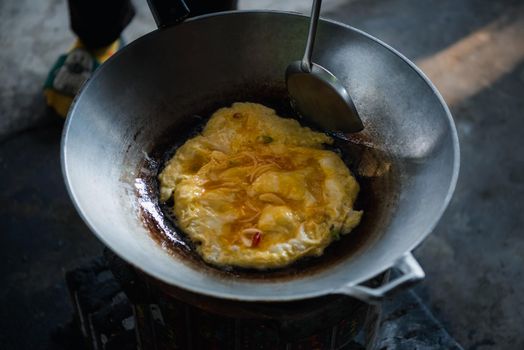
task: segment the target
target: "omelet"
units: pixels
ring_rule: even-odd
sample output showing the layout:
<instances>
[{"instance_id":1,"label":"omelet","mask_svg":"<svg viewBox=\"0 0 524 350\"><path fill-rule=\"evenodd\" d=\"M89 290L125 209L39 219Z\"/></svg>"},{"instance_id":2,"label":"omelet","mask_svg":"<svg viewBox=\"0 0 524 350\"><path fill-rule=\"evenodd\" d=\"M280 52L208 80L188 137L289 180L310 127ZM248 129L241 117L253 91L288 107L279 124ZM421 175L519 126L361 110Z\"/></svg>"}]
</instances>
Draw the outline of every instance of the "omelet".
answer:
<instances>
[{"instance_id":1,"label":"omelet","mask_svg":"<svg viewBox=\"0 0 524 350\"><path fill-rule=\"evenodd\" d=\"M323 146L334 142L329 136L301 126L297 120L279 117L273 109L254 103L235 103L230 107L220 109L213 114L201 133L178 148L158 177L160 185L160 201L166 201L173 197L173 211L178 225L195 244L196 249L205 261L213 265L263 269L284 267L303 257L321 255L326 247L341 235L349 233L361 221L362 211L354 210L353 206L359 191L359 185L339 156Z\"/></svg>"}]
</instances>

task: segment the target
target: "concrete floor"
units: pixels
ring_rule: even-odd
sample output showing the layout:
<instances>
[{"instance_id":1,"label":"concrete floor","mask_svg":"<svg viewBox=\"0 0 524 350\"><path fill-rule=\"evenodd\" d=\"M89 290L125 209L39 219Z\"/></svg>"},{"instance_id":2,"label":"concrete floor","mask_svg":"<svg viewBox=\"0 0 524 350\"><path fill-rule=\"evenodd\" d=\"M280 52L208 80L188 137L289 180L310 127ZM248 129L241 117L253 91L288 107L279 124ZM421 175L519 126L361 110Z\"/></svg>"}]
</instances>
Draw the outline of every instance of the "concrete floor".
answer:
<instances>
[{"instance_id":1,"label":"concrete floor","mask_svg":"<svg viewBox=\"0 0 524 350\"><path fill-rule=\"evenodd\" d=\"M524 153L518 148L523 145L524 111L524 1L442 0L331 0L324 3L323 16L353 25L387 42L418 64L437 85L450 105L458 127L462 155L461 174L455 195L448 210L433 234L416 252L428 276L417 290L454 337L467 349L524 349L524 343L524 173ZM58 55L68 47L74 38L69 31L66 2L62 0L20 1L0 1L0 248L2 263L0 269L0 347L11 349L42 349L54 347L48 331L67 322L71 312L63 281L63 271L100 252L101 246L80 220L65 192L59 166L59 143L61 122L46 114L41 93L41 86L49 69ZM242 9L262 8L308 11L310 1L239 0ZM144 1L136 1L138 15L124 34L129 41L153 29L154 25Z\"/></svg>"}]
</instances>

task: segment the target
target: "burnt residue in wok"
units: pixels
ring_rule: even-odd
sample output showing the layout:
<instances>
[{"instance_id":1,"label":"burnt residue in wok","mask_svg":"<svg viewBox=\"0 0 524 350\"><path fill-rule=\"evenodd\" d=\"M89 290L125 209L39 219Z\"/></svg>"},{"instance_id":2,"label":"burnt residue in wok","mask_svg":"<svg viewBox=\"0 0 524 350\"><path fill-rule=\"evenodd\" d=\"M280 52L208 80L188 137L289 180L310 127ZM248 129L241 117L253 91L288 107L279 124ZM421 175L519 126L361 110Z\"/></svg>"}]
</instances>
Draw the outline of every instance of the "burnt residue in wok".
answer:
<instances>
[{"instance_id":1,"label":"burnt residue in wok","mask_svg":"<svg viewBox=\"0 0 524 350\"><path fill-rule=\"evenodd\" d=\"M203 108L196 114L188 115L183 124L179 124L169 130L158 140L141 165L135 183L141 218L155 240L171 254L179 256L187 263L195 265L209 273L230 277L249 279L279 280L299 277L317 273L354 255L376 240L388 222L389 214L393 209L398 193L395 177L396 170L387 155L372 145L377 142L365 133L351 136L350 141L336 139L332 149L339 154L356 177L361 189L354 208L365 211L361 223L354 230L326 248L322 256L302 259L284 268L265 270L248 269L232 267L228 268L219 268L205 263L195 249L194 244L177 225L172 213L173 202L159 203L159 185L157 177L164 165L184 142L200 132L211 114L219 108L240 101L258 102L274 109L282 116L294 116L285 92L281 89L259 89L259 93L246 96L239 95L234 98L226 99L222 98L220 103L214 102L207 104L207 108ZM172 135L177 135L175 140Z\"/></svg>"}]
</instances>

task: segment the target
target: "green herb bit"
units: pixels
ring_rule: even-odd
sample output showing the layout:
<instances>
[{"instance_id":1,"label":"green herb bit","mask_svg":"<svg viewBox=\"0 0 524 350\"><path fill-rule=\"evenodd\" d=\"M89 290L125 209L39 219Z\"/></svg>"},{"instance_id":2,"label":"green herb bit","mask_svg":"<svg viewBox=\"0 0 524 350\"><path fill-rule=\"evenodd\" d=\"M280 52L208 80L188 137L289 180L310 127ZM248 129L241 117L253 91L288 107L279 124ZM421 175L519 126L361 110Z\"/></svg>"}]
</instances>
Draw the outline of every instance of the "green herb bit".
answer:
<instances>
[{"instance_id":1,"label":"green herb bit","mask_svg":"<svg viewBox=\"0 0 524 350\"><path fill-rule=\"evenodd\" d=\"M268 144L274 141L272 137L271 136L263 135L258 137L257 136L257 140L262 143L267 144Z\"/></svg>"},{"instance_id":2,"label":"green herb bit","mask_svg":"<svg viewBox=\"0 0 524 350\"><path fill-rule=\"evenodd\" d=\"M339 229L332 229L331 228L330 233L332 236L334 240L338 240L340 239L340 235L341 233Z\"/></svg>"}]
</instances>

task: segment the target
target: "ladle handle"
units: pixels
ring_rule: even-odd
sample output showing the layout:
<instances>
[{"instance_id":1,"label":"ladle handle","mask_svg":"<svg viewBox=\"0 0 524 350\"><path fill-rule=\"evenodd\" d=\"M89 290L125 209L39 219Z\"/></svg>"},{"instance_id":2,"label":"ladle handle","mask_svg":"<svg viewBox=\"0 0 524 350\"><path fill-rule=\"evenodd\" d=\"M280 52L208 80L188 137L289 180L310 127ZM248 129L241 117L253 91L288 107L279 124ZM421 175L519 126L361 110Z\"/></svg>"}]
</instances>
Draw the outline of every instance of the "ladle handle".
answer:
<instances>
[{"instance_id":1,"label":"ladle handle","mask_svg":"<svg viewBox=\"0 0 524 350\"><path fill-rule=\"evenodd\" d=\"M398 259L392 267L400 271L401 275L392 279L384 284L376 288L359 285L346 285L335 292L338 293L348 295L369 303L377 303L397 292L411 286L424 278L425 274L423 270L411 253L407 253Z\"/></svg>"},{"instance_id":2,"label":"ladle handle","mask_svg":"<svg viewBox=\"0 0 524 350\"><path fill-rule=\"evenodd\" d=\"M312 54L316 35L317 27L321 6L322 0L313 0L308 34L305 51L302 61L301 67L303 71L307 72L311 72L312 66Z\"/></svg>"},{"instance_id":3,"label":"ladle handle","mask_svg":"<svg viewBox=\"0 0 524 350\"><path fill-rule=\"evenodd\" d=\"M182 22L186 18L187 18L190 12L189 9L184 0L147 0L148 4L158 28L162 28L170 26Z\"/></svg>"}]
</instances>

